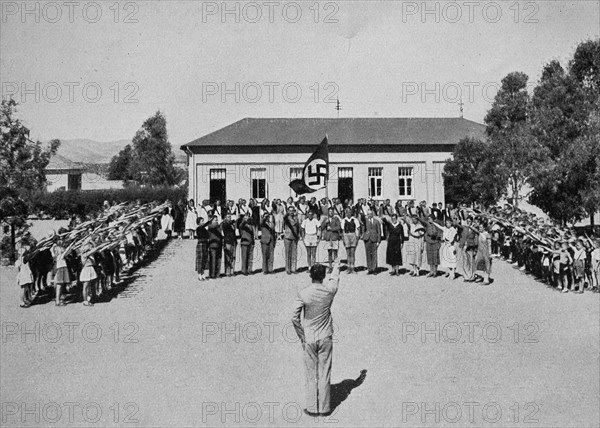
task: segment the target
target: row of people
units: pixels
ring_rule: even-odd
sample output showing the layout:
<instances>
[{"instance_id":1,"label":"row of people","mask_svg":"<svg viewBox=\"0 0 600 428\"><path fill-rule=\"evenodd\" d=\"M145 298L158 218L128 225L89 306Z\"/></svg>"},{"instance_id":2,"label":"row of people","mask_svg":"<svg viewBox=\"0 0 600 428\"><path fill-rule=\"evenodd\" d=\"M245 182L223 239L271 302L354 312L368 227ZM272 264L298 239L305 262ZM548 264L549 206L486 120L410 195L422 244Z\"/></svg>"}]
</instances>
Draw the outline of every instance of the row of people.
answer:
<instances>
[{"instance_id":1,"label":"row of people","mask_svg":"<svg viewBox=\"0 0 600 428\"><path fill-rule=\"evenodd\" d=\"M425 256L429 267L428 277L438 277L440 264L446 271L446 277L458 278L458 266L462 270L465 282L480 282L486 285L490 283L492 258L498 255L499 249L519 242L520 229L511 227L510 220L520 211L510 208L506 211L495 209L489 212L482 212L462 206L458 208L450 206L441 210L434 203L430 209L423 202L413 216L406 208L400 216L395 209L390 215L370 208L364 209L362 199L357 205L343 210L343 215L332 205L319 216L311 209L302 217L295 203L288 203L279 228L274 212L265 210L258 225L249 210L234 216L235 210L228 211L223 218L206 209L207 218L198 217L195 233L197 240L196 269L200 280L206 279L204 272L209 269L209 278L219 277L222 254L225 259L225 275L233 275L238 241L241 248L242 273L249 274L252 270L252 258L255 240L260 239L264 274L272 273L276 241L282 238L284 245L285 271L289 274L297 272L297 245L302 241L306 249L308 268L315 264L317 245L322 240L328 253L330 269L338 254L340 242L345 246L349 274L354 273L356 268L355 253L359 240L364 242L368 274L376 274L378 270L377 251L382 239L387 239L386 261L391 267L390 275L398 275L404 262L410 266L410 275L418 277ZM571 259L584 259L584 272L588 279L589 287L597 287L597 256L599 245L590 240L584 240L581 245L587 248L584 257L573 240ZM532 257L525 244L512 252L517 264L528 270L540 265L546 267L558 265L548 262L559 256L538 242L540 258ZM516 234L514 240L506 239L500 247L498 242L501 230ZM535 239L530 236L524 242Z\"/></svg>"},{"instance_id":2,"label":"row of people","mask_svg":"<svg viewBox=\"0 0 600 428\"><path fill-rule=\"evenodd\" d=\"M494 222L492 229L492 256L508 261L521 271L531 275L564 293L571 291L583 293L586 288L597 292L600 284L600 239L592 238L585 234L578 235L575 230L561 228L539 221L535 215L512 209L494 211L485 215Z\"/></svg>"},{"instance_id":3,"label":"row of people","mask_svg":"<svg viewBox=\"0 0 600 428\"><path fill-rule=\"evenodd\" d=\"M393 206L390 200L380 201L368 200L364 198L359 199L356 204L349 200L342 201L338 198L329 199L323 198L319 201L314 197L307 199L304 195L295 200L290 197L285 200L281 199L270 200L266 198L259 202L252 198L248 201L242 198L235 202L229 199L223 206L220 200L212 202L204 200L196 205L194 200L190 199L187 203L181 201L173 207L171 214L173 221L173 230L181 239L185 233L191 239L195 238L196 221L198 217L206 219L216 216L221 222L229 213L234 219L249 213L252 226L257 236L260 223L265 214L272 214L275 222L275 231L279 234L278 238L283 240L284 219L289 207L293 206L296 210L299 221L303 221L310 211L319 220L323 217L328 217L329 208L333 209L334 214L343 218L347 209L351 209L356 216L364 223L368 211L371 210L375 216L388 217L395 213L401 218L416 216L422 218L428 218L431 214L435 220L440 221L447 218L460 217L466 220L466 206L456 210L451 203L444 208L442 203L433 203L430 208L423 200L417 205L414 200L407 201L405 206L400 199Z\"/></svg>"},{"instance_id":4,"label":"row of people","mask_svg":"<svg viewBox=\"0 0 600 428\"><path fill-rule=\"evenodd\" d=\"M18 240L17 281L22 290L21 307L28 307L54 290L56 306L66 306L67 294L80 292L84 306L93 306L93 300L112 288L114 284L119 283L122 272L130 270L140 263L158 241L167 237L160 221L162 216L168 211L169 204L154 203L142 205L138 202L113 206L105 203L105 209L85 221L79 217L70 222L68 227L53 231L47 237L37 241L28 232Z\"/></svg>"}]
</instances>

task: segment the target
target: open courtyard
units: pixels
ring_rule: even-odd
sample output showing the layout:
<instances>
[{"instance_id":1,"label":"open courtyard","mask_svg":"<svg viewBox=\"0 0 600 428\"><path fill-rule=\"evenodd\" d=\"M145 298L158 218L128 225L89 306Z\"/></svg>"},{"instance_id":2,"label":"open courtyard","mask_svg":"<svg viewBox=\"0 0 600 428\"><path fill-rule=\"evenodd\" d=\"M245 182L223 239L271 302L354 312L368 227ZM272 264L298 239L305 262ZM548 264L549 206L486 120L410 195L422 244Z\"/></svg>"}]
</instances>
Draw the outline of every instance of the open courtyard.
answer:
<instances>
[{"instance_id":1,"label":"open courtyard","mask_svg":"<svg viewBox=\"0 0 600 428\"><path fill-rule=\"evenodd\" d=\"M3 426L398 426L591 427L599 424L599 294L593 293L563 295L501 261L494 261L492 286L466 284L461 279L394 277L387 270L369 277L363 269L353 276L342 271L339 290L332 309L336 329L332 373L334 413L328 417L313 418L303 414L304 396L302 351L291 322L293 303L297 290L309 283L304 252L299 251L301 273L289 276L282 272L283 243L276 244L276 274L265 276L260 271L259 245L255 249L255 274L199 282L194 271L195 240L172 240L154 261L136 271L109 298L89 308L78 303L56 308L52 302L19 309L19 290L15 283L15 268L0 268L2 336L0 386ZM358 266L364 265L364 249L361 243L357 256ZM379 266L385 261L385 242L379 247ZM317 259L323 260L325 252L321 250Z\"/></svg>"}]
</instances>

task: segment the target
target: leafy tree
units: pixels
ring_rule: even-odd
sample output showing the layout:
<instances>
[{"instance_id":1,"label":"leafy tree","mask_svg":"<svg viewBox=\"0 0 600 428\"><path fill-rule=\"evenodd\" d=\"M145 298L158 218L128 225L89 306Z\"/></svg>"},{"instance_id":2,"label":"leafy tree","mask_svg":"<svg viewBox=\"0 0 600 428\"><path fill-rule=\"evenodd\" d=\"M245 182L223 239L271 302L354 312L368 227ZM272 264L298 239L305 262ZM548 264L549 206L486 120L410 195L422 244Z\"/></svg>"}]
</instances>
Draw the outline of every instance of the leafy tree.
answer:
<instances>
[{"instance_id":1,"label":"leafy tree","mask_svg":"<svg viewBox=\"0 0 600 428\"><path fill-rule=\"evenodd\" d=\"M501 82L501 87L498 92L491 107L484 120L487 126L486 130L490 141L489 159L494 165L498 180L502 180L502 184L510 189L513 204L517 207L521 197L521 190L544 155L543 148L531 133L528 121L528 112L530 100L526 89L528 78L526 74L519 72L514 72L507 75Z\"/></svg>"},{"instance_id":2,"label":"leafy tree","mask_svg":"<svg viewBox=\"0 0 600 428\"><path fill-rule=\"evenodd\" d=\"M0 221L8 225L10 229L10 245L8 249L9 255L14 260L15 235L17 230L26 227L27 210L27 200L34 191L44 188L46 183L44 171L50 160L51 155L55 154L60 144L60 140L53 140L45 147L40 141L34 142L29 139L29 131L15 115L17 103L12 99L2 101L0 109L0 128L1 132L0 159Z\"/></svg>"},{"instance_id":3,"label":"leafy tree","mask_svg":"<svg viewBox=\"0 0 600 428\"><path fill-rule=\"evenodd\" d=\"M539 83L535 89L532 99L531 118L531 127L533 135L548 151L548 157L532 175L530 179L533 189L529 200L546 212L550 217L563 223L577 221L589 214L592 219L600 204L599 163L599 143L600 128L598 124L599 98L600 41L587 41L577 47L573 60L570 61L568 70L564 70L557 60L545 66Z\"/></svg>"},{"instance_id":4,"label":"leafy tree","mask_svg":"<svg viewBox=\"0 0 600 428\"><path fill-rule=\"evenodd\" d=\"M152 186L165 185L176 185L177 173L174 167L174 156L172 152L167 133L165 117L159 110L155 115L147 119L143 124L141 129L137 132L132 141L132 155L129 166L129 173L133 179L139 184Z\"/></svg>"},{"instance_id":5,"label":"leafy tree","mask_svg":"<svg viewBox=\"0 0 600 428\"><path fill-rule=\"evenodd\" d=\"M505 187L501 184L504 180L498 180L496 168L489 158L489 144L475 138L464 138L456 145L452 158L445 163L443 174L447 202L471 204L478 203L487 206L494 204L505 193Z\"/></svg>"},{"instance_id":6,"label":"leafy tree","mask_svg":"<svg viewBox=\"0 0 600 428\"><path fill-rule=\"evenodd\" d=\"M122 180L126 182L130 181L133 178L130 173L130 168L132 156L132 148L130 144L128 144L116 155L112 158L108 168L108 180Z\"/></svg>"}]
</instances>

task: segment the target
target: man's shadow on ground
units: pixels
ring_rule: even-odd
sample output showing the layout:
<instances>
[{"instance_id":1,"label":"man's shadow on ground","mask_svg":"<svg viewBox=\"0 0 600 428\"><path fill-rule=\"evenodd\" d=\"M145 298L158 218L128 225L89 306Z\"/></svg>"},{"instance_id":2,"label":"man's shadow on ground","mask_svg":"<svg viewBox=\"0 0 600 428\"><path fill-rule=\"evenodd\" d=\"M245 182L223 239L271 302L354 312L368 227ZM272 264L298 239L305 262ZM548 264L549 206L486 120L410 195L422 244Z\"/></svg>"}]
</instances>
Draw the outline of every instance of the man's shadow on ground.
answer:
<instances>
[{"instance_id":1,"label":"man's shadow on ground","mask_svg":"<svg viewBox=\"0 0 600 428\"><path fill-rule=\"evenodd\" d=\"M357 379L347 379L337 384L331 385L331 401L330 407L332 412L344 401L348 398L352 390L360 386L364 381L366 377L367 371L366 369L362 369Z\"/></svg>"}]
</instances>

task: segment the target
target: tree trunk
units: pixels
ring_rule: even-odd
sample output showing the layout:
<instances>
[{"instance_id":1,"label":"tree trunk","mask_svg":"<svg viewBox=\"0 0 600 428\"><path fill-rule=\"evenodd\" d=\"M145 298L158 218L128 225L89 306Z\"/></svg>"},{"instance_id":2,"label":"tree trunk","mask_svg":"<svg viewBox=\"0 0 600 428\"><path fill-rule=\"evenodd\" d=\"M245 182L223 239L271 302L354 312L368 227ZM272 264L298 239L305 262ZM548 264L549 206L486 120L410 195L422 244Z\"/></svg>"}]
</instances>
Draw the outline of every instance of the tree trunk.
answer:
<instances>
[{"instance_id":1,"label":"tree trunk","mask_svg":"<svg viewBox=\"0 0 600 428\"><path fill-rule=\"evenodd\" d=\"M590 214L590 218L591 232L594 233L595 223L595 217L594 219L596 212L594 211L593 210Z\"/></svg>"},{"instance_id":2,"label":"tree trunk","mask_svg":"<svg viewBox=\"0 0 600 428\"><path fill-rule=\"evenodd\" d=\"M517 209L519 206L519 191L518 186L517 179L513 177L512 180L512 188L513 204Z\"/></svg>"},{"instance_id":3,"label":"tree trunk","mask_svg":"<svg viewBox=\"0 0 600 428\"><path fill-rule=\"evenodd\" d=\"M15 230L14 219L11 223L11 251L9 259L11 264L14 264L16 260L16 241Z\"/></svg>"}]
</instances>

